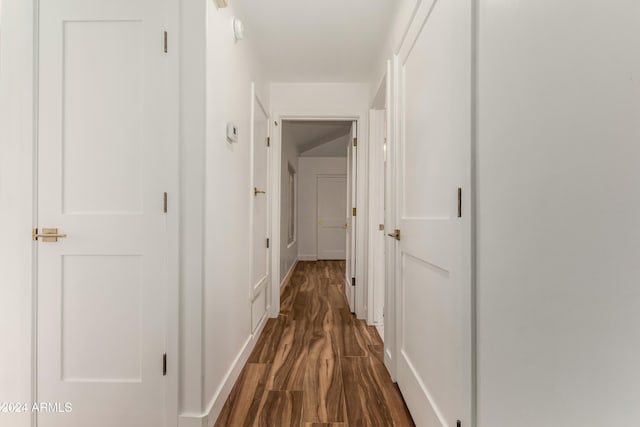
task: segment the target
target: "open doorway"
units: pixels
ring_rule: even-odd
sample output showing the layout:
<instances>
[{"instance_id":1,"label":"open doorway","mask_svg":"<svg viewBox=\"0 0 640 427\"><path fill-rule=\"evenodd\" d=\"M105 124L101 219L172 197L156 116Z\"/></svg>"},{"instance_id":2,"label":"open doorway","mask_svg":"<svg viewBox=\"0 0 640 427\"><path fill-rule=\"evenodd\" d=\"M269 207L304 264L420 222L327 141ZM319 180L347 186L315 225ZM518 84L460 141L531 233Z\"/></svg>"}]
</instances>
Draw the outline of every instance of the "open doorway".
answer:
<instances>
[{"instance_id":1,"label":"open doorway","mask_svg":"<svg viewBox=\"0 0 640 427\"><path fill-rule=\"evenodd\" d=\"M355 215L356 167L354 141L356 122L350 119L336 120L285 119L281 122L280 179L280 218L279 265L281 286L285 285L291 276L298 261L335 261L344 272L344 294L353 312L355 298L352 284L355 276Z\"/></svg>"}]
</instances>

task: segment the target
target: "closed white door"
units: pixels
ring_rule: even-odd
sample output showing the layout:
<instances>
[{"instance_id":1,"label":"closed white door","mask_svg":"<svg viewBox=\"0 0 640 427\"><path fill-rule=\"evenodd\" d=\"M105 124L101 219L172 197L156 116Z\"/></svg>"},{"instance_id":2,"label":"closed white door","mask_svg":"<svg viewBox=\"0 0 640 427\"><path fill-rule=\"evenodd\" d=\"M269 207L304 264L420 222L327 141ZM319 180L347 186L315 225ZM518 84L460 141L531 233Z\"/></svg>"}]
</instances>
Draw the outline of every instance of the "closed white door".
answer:
<instances>
[{"instance_id":1,"label":"closed white door","mask_svg":"<svg viewBox=\"0 0 640 427\"><path fill-rule=\"evenodd\" d=\"M317 178L317 258L320 260L346 260L346 231L347 225L344 220L344 214L347 204L347 179L345 175L325 176L319 175Z\"/></svg>"},{"instance_id":2,"label":"closed white door","mask_svg":"<svg viewBox=\"0 0 640 427\"><path fill-rule=\"evenodd\" d=\"M254 86L253 106L252 145L251 155L252 161L251 215L252 231L252 324L252 330L256 329L266 314L270 279L270 252L268 204L270 199L269 176L269 161L268 116L264 107L256 95Z\"/></svg>"},{"instance_id":3,"label":"closed white door","mask_svg":"<svg viewBox=\"0 0 640 427\"><path fill-rule=\"evenodd\" d=\"M399 55L400 127L398 178L400 239L397 254L398 316L399 323L397 380L417 426L430 427L455 427L459 420L463 426L472 426L471 411L472 392L471 385L472 350L471 329L470 227L468 202L458 205L459 188L466 201L470 187L471 107L471 2L467 0L445 0L436 2L426 1L421 4Z\"/></svg>"},{"instance_id":4,"label":"closed white door","mask_svg":"<svg viewBox=\"0 0 640 427\"><path fill-rule=\"evenodd\" d=\"M175 360L165 365L167 312L168 219L164 196L170 181L169 150L176 147L176 118L172 113L172 69L176 56L164 51L164 2L155 0L51 0L40 2L39 25L38 229L55 228L67 236L56 241L41 237L37 240L38 313L37 402L69 403L71 412L65 414L44 412L38 414L38 427L140 427L166 425L165 404L166 386L165 366L175 374ZM168 208L175 211L175 198L168 197Z\"/></svg>"}]
</instances>

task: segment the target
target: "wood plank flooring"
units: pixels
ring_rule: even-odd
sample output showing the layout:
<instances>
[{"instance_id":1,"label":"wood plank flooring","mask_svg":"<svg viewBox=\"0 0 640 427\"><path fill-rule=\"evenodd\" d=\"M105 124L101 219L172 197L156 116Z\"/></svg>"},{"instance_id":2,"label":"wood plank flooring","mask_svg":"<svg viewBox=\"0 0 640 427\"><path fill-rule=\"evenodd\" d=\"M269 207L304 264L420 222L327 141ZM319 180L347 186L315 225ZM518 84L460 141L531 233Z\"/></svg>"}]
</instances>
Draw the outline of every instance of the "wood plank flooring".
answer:
<instances>
[{"instance_id":1,"label":"wood plank flooring","mask_svg":"<svg viewBox=\"0 0 640 427\"><path fill-rule=\"evenodd\" d=\"M281 292L281 309L278 319L269 319L249 359L232 390L215 425L220 427L227 426L275 427L286 426L307 427L318 426L346 427L351 426L394 427L407 427L414 426L397 386L391 381L383 362L383 343L376 330L351 314L344 296L344 262L340 261L299 262L290 281Z\"/></svg>"}]
</instances>

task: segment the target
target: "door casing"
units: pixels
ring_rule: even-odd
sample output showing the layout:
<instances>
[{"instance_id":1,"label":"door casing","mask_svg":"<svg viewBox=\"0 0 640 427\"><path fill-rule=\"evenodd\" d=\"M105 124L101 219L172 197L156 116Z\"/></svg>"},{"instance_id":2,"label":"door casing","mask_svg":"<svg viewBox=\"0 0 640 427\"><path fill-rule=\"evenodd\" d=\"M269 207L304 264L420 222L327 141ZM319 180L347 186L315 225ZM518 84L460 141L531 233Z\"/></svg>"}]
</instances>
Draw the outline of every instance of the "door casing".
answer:
<instances>
[{"instance_id":1,"label":"door casing","mask_svg":"<svg viewBox=\"0 0 640 427\"><path fill-rule=\"evenodd\" d=\"M271 112L270 126L271 144L271 172L272 196L270 200L271 208L271 236L280 236L281 201L280 186L274 184L280 182L282 163L281 159L282 147L282 121L332 121L357 122L359 136L363 133L363 118L360 114L346 115L304 115L292 113ZM278 238L274 238L272 244L272 260L271 303L270 316L274 318L278 316L280 308L280 282L274 278L280 278L280 251L281 245ZM366 256L366 244L364 224L360 224L358 228L356 259L365 260ZM360 318L364 318L365 306L363 296L358 296L356 300L356 313ZM356 271L356 283L363 283L366 276L365 265L362 261ZM366 144L359 144L358 163L366 163ZM366 212L366 198L358 197L357 212ZM358 192L366 192L365 180L358 179ZM356 285L355 295L365 294L363 287ZM363 223L367 221L359 221Z\"/></svg>"}]
</instances>

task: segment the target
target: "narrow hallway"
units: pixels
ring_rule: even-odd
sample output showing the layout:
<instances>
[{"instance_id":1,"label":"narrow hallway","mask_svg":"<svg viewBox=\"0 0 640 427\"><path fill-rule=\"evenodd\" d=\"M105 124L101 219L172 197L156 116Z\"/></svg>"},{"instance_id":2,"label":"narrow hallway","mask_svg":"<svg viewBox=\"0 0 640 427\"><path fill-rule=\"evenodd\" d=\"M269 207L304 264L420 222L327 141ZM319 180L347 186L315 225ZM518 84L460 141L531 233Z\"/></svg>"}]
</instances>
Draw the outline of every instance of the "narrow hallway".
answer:
<instances>
[{"instance_id":1,"label":"narrow hallway","mask_svg":"<svg viewBox=\"0 0 640 427\"><path fill-rule=\"evenodd\" d=\"M396 386L391 380L383 364L383 343L374 327L367 326L363 320L358 320L351 314L344 298L344 261L320 261L316 262L299 262L291 278L282 291L280 316L269 320L256 346L225 404L216 426L304 426L321 425L344 426L411 426L413 423Z\"/></svg>"}]
</instances>

